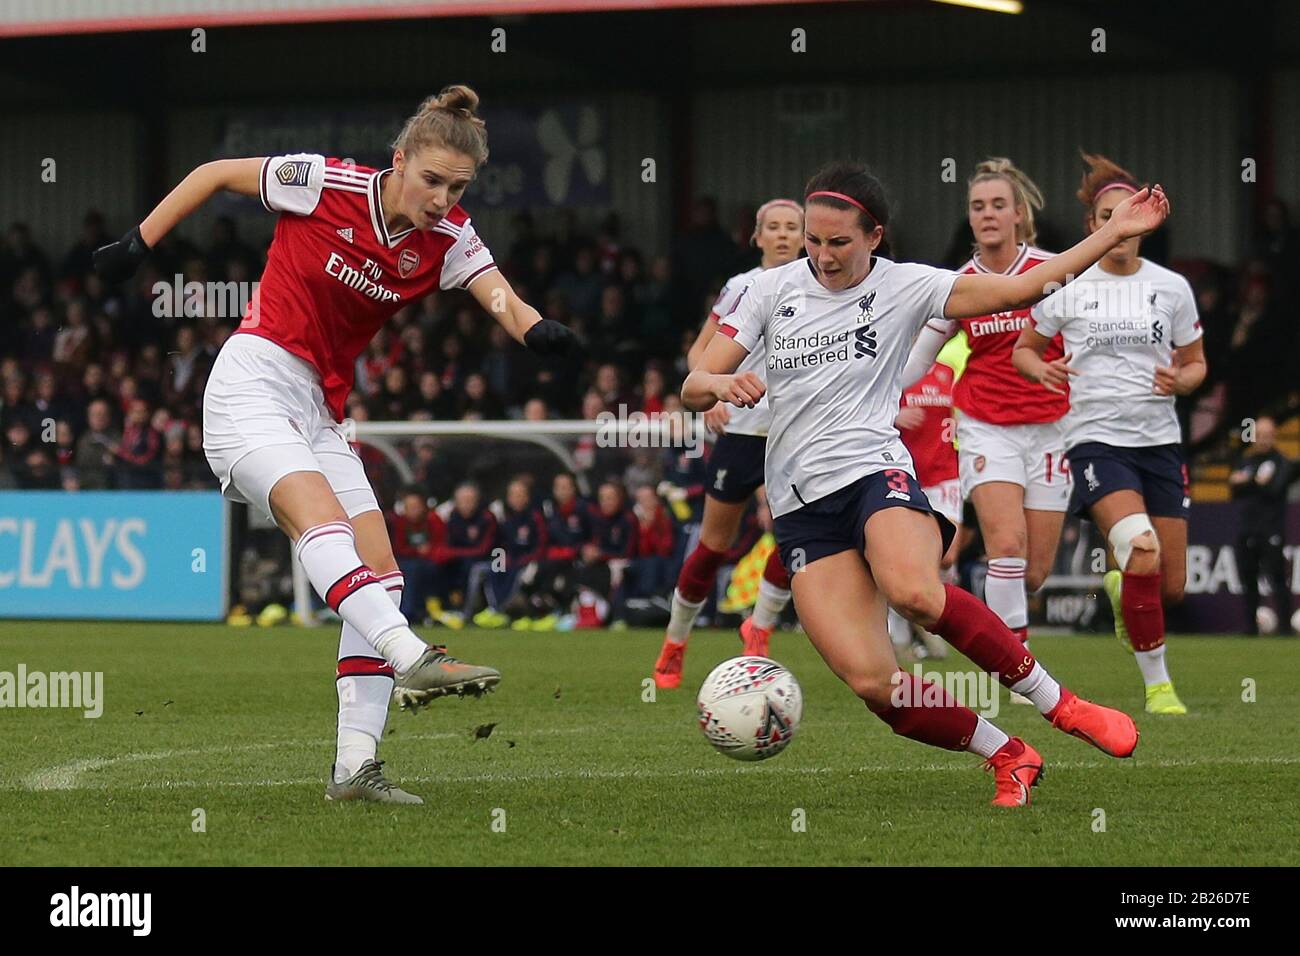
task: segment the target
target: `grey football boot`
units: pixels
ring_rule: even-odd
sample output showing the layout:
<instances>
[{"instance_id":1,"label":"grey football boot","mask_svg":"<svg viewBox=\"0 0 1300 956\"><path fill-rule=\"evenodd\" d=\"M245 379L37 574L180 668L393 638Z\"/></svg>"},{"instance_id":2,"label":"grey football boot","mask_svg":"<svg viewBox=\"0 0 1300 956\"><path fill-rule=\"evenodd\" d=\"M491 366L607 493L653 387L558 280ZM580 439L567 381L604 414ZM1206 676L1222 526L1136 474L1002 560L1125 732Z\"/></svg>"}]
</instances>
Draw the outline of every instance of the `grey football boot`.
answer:
<instances>
[{"instance_id":1,"label":"grey football boot","mask_svg":"<svg viewBox=\"0 0 1300 956\"><path fill-rule=\"evenodd\" d=\"M348 779L340 783L335 782L332 768L325 794L326 801L344 801L357 800L390 804L419 805L424 803L421 797L408 793L389 782L382 774L382 761L369 759Z\"/></svg>"},{"instance_id":2,"label":"grey football boot","mask_svg":"<svg viewBox=\"0 0 1300 956\"><path fill-rule=\"evenodd\" d=\"M494 689L501 679L500 673L493 668L465 663L447 654L445 646L431 644L410 670L395 679L393 695L403 709L415 710L439 697L450 695L478 697Z\"/></svg>"}]
</instances>

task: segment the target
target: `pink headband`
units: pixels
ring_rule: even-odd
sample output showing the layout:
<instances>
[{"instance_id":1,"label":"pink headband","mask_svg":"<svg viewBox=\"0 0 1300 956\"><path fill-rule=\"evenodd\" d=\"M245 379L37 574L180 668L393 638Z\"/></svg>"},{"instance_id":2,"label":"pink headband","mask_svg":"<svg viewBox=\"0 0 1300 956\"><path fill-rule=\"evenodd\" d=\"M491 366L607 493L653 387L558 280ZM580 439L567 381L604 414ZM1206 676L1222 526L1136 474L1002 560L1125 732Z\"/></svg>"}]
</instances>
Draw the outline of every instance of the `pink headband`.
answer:
<instances>
[{"instance_id":1,"label":"pink headband","mask_svg":"<svg viewBox=\"0 0 1300 956\"><path fill-rule=\"evenodd\" d=\"M1113 181L1102 186L1095 192L1093 202L1104 192L1112 189L1119 188L1127 190L1132 193L1139 192L1138 188L1121 181Z\"/></svg>"},{"instance_id":2,"label":"pink headband","mask_svg":"<svg viewBox=\"0 0 1300 956\"><path fill-rule=\"evenodd\" d=\"M766 202L756 211L756 225L761 222L765 213L771 209L780 206L786 206L798 211L802 216L803 212L802 206L793 200L784 198L776 198Z\"/></svg>"},{"instance_id":3,"label":"pink headband","mask_svg":"<svg viewBox=\"0 0 1300 956\"><path fill-rule=\"evenodd\" d=\"M805 202L819 196L825 196L834 198L846 202L860 210L868 216L873 224L873 228L880 224L874 215L861 203L852 197L838 192L821 190L812 192L805 198Z\"/></svg>"}]
</instances>

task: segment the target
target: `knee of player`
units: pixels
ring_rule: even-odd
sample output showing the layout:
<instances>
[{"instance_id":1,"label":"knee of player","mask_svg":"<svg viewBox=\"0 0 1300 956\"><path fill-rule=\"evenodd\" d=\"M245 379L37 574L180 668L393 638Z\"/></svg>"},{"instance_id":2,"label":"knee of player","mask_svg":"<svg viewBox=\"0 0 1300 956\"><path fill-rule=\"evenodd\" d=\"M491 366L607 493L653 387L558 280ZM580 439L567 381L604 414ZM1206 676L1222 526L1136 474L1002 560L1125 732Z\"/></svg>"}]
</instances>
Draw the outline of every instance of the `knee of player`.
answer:
<instances>
[{"instance_id":1,"label":"knee of player","mask_svg":"<svg viewBox=\"0 0 1300 956\"><path fill-rule=\"evenodd\" d=\"M1013 530L1001 529L991 529L991 534L986 537L985 547L988 558L1025 558L1027 554L1027 537L1026 533Z\"/></svg>"},{"instance_id":2,"label":"knee of player","mask_svg":"<svg viewBox=\"0 0 1300 956\"><path fill-rule=\"evenodd\" d=\"M910 621L924 623L935 620L942 615L943 607L942 587L938 586L937 596L934 589L921 584L910 582L885 591L889 604Z\"/></svg>"},{"instance_id":3,"label":"knee of player","mask_svg":"<svg viewBox=\"0 0 1300 956\"><path fill-rule=\"evenodd\" d=\"M869 709L876 713L886 712L892 705L892 697L897 683L892 679L893 673L888 671L876 672L869 671L849 676L846 681L855 694L864 702Z\"/></svg>"}]
</instances>

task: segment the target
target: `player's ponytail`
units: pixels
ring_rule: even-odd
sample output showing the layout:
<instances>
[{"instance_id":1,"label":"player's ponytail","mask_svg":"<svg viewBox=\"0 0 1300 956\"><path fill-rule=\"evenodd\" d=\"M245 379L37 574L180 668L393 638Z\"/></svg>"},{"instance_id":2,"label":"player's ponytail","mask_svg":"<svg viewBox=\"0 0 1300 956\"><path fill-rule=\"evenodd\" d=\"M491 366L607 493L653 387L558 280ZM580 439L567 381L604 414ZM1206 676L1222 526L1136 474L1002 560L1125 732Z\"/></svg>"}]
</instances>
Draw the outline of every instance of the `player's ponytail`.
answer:
<instances>
[{"instance_id":1,"label":"player's ponytail","mask_svg":"<svg viewBox=\"0 0 1300 956\"><path fill-rule=\"evenodd\" d=\"M1085 228L1089 227L1096 202L1100 195L1114 188L1120 188L1129 193L1137 192L1140 188L1138 180L1130 173L1108 158L1098 154L1090 154L1081 151L1082 159L1088 168L1082 177L1081 184L1076 196L1087 210L1085 217Z\"/></svg>"},{"instance_id":2,"label":"player's ponytail","mask_svg":"<svg viewBox=\"0 0 1300 956\"><path fill-rule=\"evenodd\" d=\"M968 182L968 191L978 183L998 179L1005 181L1011 188L1016 209L1021 213L1021 221L1016 228L1016 240L1032 246L1036 240L1035 211L1043 209L1044 203L1042 192L1032 180L1007 157L992 157L976 164L975 173Z\"/></svg>"},{"instance_id":3,"label":"player's ponytail","mask_svg":"<svg viewBox=\"0 0 1300 956\"><path fill-rule=\"evenodd\" d=\"M408 154L430 147L450 149L470 157L477 166L485 162L488 156L486 127L484 121L475 114L480 100L478 94L468 86L456 84L446 87L439 94L428 97L406 122L392 146Z\"/></svg>"},{"instance_id":4,"label":"player's ponytail","mask_svg":"<svg viewBox=\"0 0 1300 956\"><path fill-rule=\"evenodd\" d=\"M877 225L886 227L889 220L889 206L882 183L862 164L837 160L821 168L808 182L805 189L805 204L820 204L843 210L857 209L860 224L864 232L871 233Z\"/></svg>"}]
</instances>

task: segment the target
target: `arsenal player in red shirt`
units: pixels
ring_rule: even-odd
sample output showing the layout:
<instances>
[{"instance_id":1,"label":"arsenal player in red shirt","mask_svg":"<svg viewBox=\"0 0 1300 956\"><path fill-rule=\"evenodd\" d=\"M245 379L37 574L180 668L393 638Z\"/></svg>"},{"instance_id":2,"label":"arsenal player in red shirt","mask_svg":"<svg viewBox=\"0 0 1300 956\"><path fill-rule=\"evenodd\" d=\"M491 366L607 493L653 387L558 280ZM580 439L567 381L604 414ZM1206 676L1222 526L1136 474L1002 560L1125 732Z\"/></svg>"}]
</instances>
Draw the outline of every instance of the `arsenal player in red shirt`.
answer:
<instances>
[{"instance_id":1,"label":"arsenal player in red shirt","mask_svg":"<svg viewBox=\"0 0 1300 956\"><path fill-rule=\"evenodd\" d=\"M918 337L903 376L904 386L923 375L946 340L962 328L972 351L954 392L954 404L960 412L956 432L962 497L974 504L989 559L985 593L986 602L1023 641L1027 638L1027 594L1040 588L1054 561L1071 486L1061 421L1069 408L1068 387L1057 392L1023 379L1010 361L1019 333L1029 322L1029 308L958 320L932 319ZM1042 207L1042 194L1029 177L1005 157L980 162L968 186L968 216L976 247L969 262L957 271L969 274L1019 275L1053 256L1035 247L1034 211ZM1064 351L1059 335L1048 345L1047 362L1061 359Z\"/></svg>"},{"instance_id":2,"label":"arsenal player in red shirt","mask_svg":"<svg viewBox=\"0 0 1300 956\"><path fill-rule=\"evenodd\" d=\"M954 370L946 364L936 362L921 379L903 391L895 424L904 443L912 456L918 483L932 507L950 520L958 532L941 558L940 579L946 583L956 583L955 563L958 551L963 504L958 477L958 458L954 443L955 422L953 416ZM913 642L913 626L892 606L888 614L888 626L895 649L907 649ZM917 634L927 654L937 658L946 657L947 650L944 641L918 627Z\"/></svg>"},{"instance_id":3,"label":"arsenal player in red shirt","mask_svg":"<svg viewBox=\"0 0 1300 956\"><path fill-rule=\"evenodd\" d=\"M393 167L381 171L310 153L209 162L195 169L124 239L95 252L95 266L108 281L119 281L133 274L152 246L221 189L258 198L279 216L263 276L241 325L219 353L204 394L204 450L226 496L264 508L295 543L296 553L319 595L344 619L336 672L339 703L337 759L325 797L396 803L422 802L387 782L375 757L393 687L404 706L418 707L443 694L482 694L501 679L497 670L463 663L417 637L399 610L402 579L375 496L339 424L358 356L392 313L438 289L465 288L514 339L541 354L564 354L576 344L572 333L522 301L502 276L459 201L488 155L484 121L475 116L479 96L466 86L451 86L422 104L393 142Z\"/></svg>"}]
</instances>

